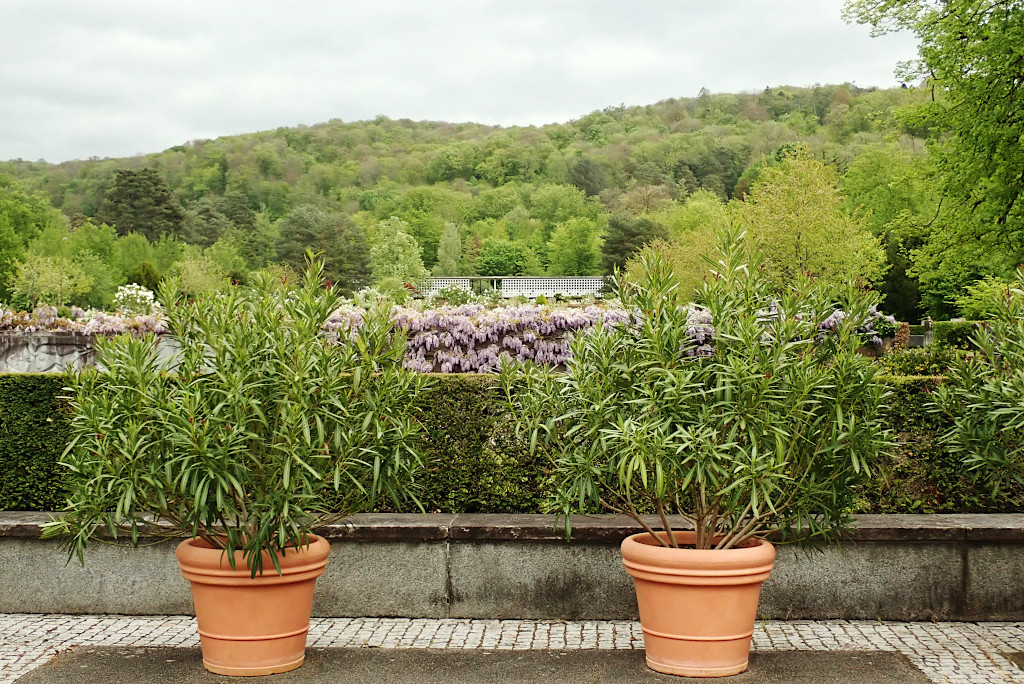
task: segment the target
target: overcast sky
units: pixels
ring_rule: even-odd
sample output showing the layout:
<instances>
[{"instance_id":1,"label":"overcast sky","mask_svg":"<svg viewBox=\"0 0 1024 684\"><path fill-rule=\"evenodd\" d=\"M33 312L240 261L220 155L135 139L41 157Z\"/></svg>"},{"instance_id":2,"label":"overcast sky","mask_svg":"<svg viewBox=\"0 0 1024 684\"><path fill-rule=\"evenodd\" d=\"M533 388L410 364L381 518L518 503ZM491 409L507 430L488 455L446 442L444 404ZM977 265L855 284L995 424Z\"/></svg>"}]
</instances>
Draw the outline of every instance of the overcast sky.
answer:
<instances>
[{"instance_id":1,"label":"overcast sky","mask_svg":"<svg viewBox=\"0 0 1024 684\"><path fill-rule=\"evenodd\" d=\"M192 140L339 119L354 121L378 116L513 125L564 122L608 106L650 104L670 97L695 97L702 86L716 92L761 91L765 86L853 82L862 87L899 85L892 74L897 62L914 57L916 44L909 34L871 38L867 27L842 22L842 0L378 0L330 0L284 3L277 0L117 0L4 0L0 5L0 158L51 161L155 152Z\"/></svg>"}]
</instances>

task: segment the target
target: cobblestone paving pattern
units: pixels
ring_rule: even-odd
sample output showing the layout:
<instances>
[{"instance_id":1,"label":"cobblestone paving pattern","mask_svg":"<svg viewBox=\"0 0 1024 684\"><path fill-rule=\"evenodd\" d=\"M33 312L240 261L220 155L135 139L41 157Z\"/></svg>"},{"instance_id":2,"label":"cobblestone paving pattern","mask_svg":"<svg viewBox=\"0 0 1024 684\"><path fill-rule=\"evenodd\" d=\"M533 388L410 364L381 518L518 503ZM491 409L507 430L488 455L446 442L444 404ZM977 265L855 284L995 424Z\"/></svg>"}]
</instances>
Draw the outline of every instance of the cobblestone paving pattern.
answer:
<instances>
[{"instance_id":1,"label":"cobblestone paving pattern","mask_svg":"<svg viewBox=\"0 0 1024 684\"><path fill-rule=\"evenodd\" d=\"M1015 682L1024 684L1024 674L1001 654L1024 652L1024 623L903 623L856 621L764 621L757 624L752 642L754 651L814 650L819 651L877 650L901 652L937 684L982 684ZM307 646L315 648L346 647L485 649L643 649L643 639L639 624L634 622L363 618L313 618ZM10 684L56 655L75 646L199 646L194 618L185 616L85 616L0 614L0 684Z\"/></svg>"}]
</instances>

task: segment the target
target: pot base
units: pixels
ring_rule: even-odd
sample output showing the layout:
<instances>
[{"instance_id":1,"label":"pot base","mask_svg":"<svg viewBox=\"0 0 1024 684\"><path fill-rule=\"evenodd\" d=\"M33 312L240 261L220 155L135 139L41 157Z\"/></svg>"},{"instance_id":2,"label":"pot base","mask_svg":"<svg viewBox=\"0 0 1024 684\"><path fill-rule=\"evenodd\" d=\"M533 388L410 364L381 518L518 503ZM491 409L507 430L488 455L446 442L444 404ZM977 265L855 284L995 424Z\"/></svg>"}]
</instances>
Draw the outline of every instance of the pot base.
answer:
<instances>
[{"instance_id":1,"label":"pot base","mask_svg":"<svg viewBox=\"0 0 1024 684\"><path fill-rule=\"evenodd\" d=\"M272 666L258 667L235 667L221 666L209 663L204 658L203 663L206 670L215 674L233 676L260 676L278 674L291 671L300 667L304 662L304 654L303 657L291 662L276 664Z\"/></svg>"},{"instance_id":2,"label":"pot base","mask_svg":"<svg viewBox=\"0 0 1024 684\"><path fill-rule=\"evenodd\" d=\"M653 661L649 656L645 659L648 667L653 670L661 673L679 676L701 678L724 677L739 674L748 669L748 661L744 661L741 665L733 665L728 667L716 668L699 668L676 666L660 662Z\"/></svg>"}]
</instances>

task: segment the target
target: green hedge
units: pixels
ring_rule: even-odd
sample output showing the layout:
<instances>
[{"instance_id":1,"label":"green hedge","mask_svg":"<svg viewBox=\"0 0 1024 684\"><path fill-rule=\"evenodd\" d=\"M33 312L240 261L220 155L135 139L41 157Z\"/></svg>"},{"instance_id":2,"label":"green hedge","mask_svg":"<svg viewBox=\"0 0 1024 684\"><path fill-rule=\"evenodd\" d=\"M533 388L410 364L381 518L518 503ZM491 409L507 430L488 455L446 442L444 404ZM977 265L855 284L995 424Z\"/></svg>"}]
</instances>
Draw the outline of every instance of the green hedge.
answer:
<instances>
[{"instance_id":1,"label":"green hedge","mask_svg":"<svg viewBox=\"0 0 1024 684\"><path fill-rule=\"evenodd\" d=\"M545 465L540 457L530 455L524 445L517 442L494 376L443 375L437 389L426 394L418 408L423 427L422 447L427 456L427 464L418 482L420 490L418 497L428 512L537 512L544 497ZM62 508L67 494L57 462L70 437L65 404L59 397L64 383L63 376L49 374L0 375L0 510L57 510ZM389 510L386 503L379 510Z\"/></svg>"},{"instance_id":2,"label":"green hedge","mask_svg":"<svg viewBox=\"0 0 1024 684\"><path fill-rule=\"evenodd\" d=\"M424 430L422 443L427 462L419 481L419 498L427 511L460 513L485 512L505 513L538 512L550 482L543 457L533 456L515 436L494 376L438 375L438 388L424 397L419 408ZM874 476L858 500L857 511L881 513L928 512L1017 512L1023 510L1024 492L1011 492L1006 499L994 502L955 458L939 444L939 437L949 426L942 417L928 411L927 405L941 376L885 377L894 394L888 404L890 425L901 445L874 465ZM60 396L64 378L53 375L0 375L0 510L56 510L63 506L64 493L57 461L68 440L67 414Z\"/></svg>"},{"instance_id":3,"label":"green hedge","mask_svg":"<svg viewBox=\"0 0 1024 684\"><path fill-rule=\"evenodd\" d=\"M970 347L970 339L975 333L978 326L985 323L981 321L935 321L933 325L933 343L938 345L951 346L966 349ZM926 328L922 325L910 325L910 335L924 335Z\"/></svg>"},{"instance_id":4,"label":"green hedge","mask_svg":"<svg viewBox=\"0 0 1024 684\"><path fill-rule=\"evenodd\" d=\"M55 510L63 507L66 494L57 462L69 439L66 404L59 398L64 382L63 376L48 374L26 374L22 375L0 375L0 510Z\"/></svg>"},{"instance_id":5,"label":"green hedge","mask_svg":"<svg viewBox=\"0 0 1024 684\"><path fill-rule=\"evenodd\" d=\"M979 484L975 476L963 466L958 456L950 454L940 442L940 436L950 428L950 419L930 410L931 395L944 380L943 376L888 376L883 379L891 387L892 395L887 403L888 419L898 446L880 459L873 467L873 476L864 491L858 505L858 512L873 513L953 513L1024 512L1024 489L1011 490L998 500L992 498L987 487Z\"/></svg>"},{"instance_id":6,"label":"green hedge","mask_svg":"<svg viewBox=\"0 0 1024 684\"><path fill-rule=\"evenodd\" d=\"M981 321L938 321L933 323L934 344L965 349L971 348L970 338L974 336L979 325L984 325Z\"/></svg>"}]
</instances>

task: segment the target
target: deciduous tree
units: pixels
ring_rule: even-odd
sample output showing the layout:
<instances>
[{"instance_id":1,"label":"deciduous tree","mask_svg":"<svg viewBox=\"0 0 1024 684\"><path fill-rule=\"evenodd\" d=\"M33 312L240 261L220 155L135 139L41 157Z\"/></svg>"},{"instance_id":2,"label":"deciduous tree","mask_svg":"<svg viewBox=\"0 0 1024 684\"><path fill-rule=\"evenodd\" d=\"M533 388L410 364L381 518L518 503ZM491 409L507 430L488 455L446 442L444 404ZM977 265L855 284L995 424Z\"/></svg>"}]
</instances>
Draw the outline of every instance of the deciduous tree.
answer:
<instances>
[{"instance_id":1,"label":"deciduous tree","mask_svg":"<svg viewBox=\"0 0 1024 684\"><path fill-rule=\"evenodd\" d=\"M423 265L419 246L416 240L408 231L408 224L395 216L379 223L370 248L370 264L374 283L387 279L397 279L404 283L419 283L430 275Z\"/></svg>"},{"instance_id":2,"label":"deciduous tree","mask_svg":"<svg viewBox=\"0 0 1024 684\"><path fill-rule=\"evenodd\" d=\"M550 262L548 270L549 274L555 276L593 276L601 274L601 249L603 241L601 226L595 221L585 218L574 218L560 224L556 227L548 244L548 251Z\"/></svg>"},{"instance_id":3,"label":"deciduous tree","mask_svg":"<svg viewBox=\"0 0 1024 684\"><path fill-rule=\"evenodd\" d=\"M778 283L789 282L799 272L837 283L858 280L865 284L877 282L885 272L884 252L879 241L858 218L848 215L842 208L843 198L838 187L838 173L834 168L801 153L784 157L779 165L765 168L745 200L734 202L732 206L735 217L762 251L770 277Z\"/></svg>"},{"instance_id":4,"label":"deciduous tree","mask_svg":"<svg viewBox=\"0 0 1024 684\"><path fill-rule=\"evenodd\" d=\"M919 59L903 67L902 76L909 80L924 79L933 96L929 102L908 116L930 126L946 197L954 209L972 218L946 224L954 243L981 242L988 248L1011 252L1014 264L1024 260L1024 144L1024 85L1024 3L1017 0L846 0L845 17L872 26L876 34L903 29L913 31L919 39Z\"/></svg>"}]
</instances>

